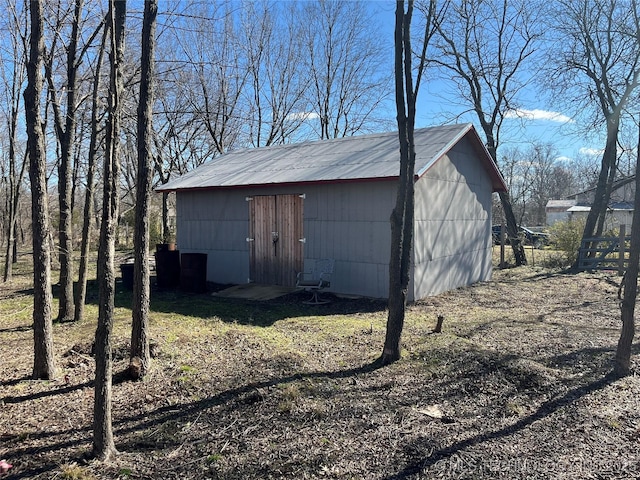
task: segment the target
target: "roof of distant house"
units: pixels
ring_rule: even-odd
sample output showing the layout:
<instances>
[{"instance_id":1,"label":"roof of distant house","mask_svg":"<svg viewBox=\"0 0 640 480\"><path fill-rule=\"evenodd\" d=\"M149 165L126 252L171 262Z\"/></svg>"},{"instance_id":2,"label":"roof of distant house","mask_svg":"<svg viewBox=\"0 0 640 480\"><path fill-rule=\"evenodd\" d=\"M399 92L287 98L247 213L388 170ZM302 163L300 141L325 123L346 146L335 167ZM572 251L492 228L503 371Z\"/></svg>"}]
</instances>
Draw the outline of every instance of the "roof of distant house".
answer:
<instances>
[{"instance_id":1,"label":"roof of distant house","mask_svg":"<svg viewBox=\"0 0 640 480\"><path fill-rule=\"evenodd\" d=\"M576 205L577 201L576 200L560 199L555 199L553 200L549 200L546 205L546 208L549 209L555 208L559 209L563 208L567 209Z\"/></svg>"},{"instance_id":2,"label":"roof of distant house","mask_svg":"<svg viewBox=\"0 0 640 480\"><path fill-rule=\"evenodd\" d=\"M608 205L608 210L615 211L634 211L634 205L629 202L613 202ZM566 211L573 212L588 212L591 210L591 206L587 205L575 205Z\"/></svg>"},{"instance_id":3,"label":"roof of distant house","mask_svg":"<svg viewBox=\"0 0 640 480\"><path fill-rule=\"evenodd\" d=\"M635 181L635 174L622 178L615 181L612 186L612 191L617 189L627 184ZM596 191L596 187L592 187L592 188L579 192L567 196L568 199L574 199L579 196L589 194Z\"/></svg>"}]
</instances>

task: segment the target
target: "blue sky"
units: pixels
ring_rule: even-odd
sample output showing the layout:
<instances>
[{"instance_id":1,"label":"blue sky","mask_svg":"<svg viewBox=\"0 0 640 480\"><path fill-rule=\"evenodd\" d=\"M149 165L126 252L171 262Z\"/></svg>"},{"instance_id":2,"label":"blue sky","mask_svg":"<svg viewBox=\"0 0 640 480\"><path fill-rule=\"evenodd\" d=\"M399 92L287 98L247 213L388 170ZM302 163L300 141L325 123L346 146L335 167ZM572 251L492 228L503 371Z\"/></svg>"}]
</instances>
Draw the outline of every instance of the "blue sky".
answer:
<instances>
[{"instance_id":1,"label":"blue sky","mask_svg":"<svg viewBox=\"0 0 640 480\"><path fill-rule=\"evenodd\" d=\"M590 141L578 133L577 124L566 114L553 108L551 100L541 95L536 85L532 83L528 90L523 91L520 100L522 110L512 113L512 117L504 120L501 142L502 146L526 148L534 143L550 143L556 147L560 159L565 158L572 159L582 154L597 154L601 148L599 135L594 135ZM461 104L453 83L434 78L428 74L418 96L416 127L422 127L451 122L471 122L479 129L476 115L470 112L465 113L467 107ZM375 13L375 18L380 24L380 47L389 51L390 63L393 57L393 38L395 7L395 1L373 1L370 6Z\"/></svg>"}]
</instances>

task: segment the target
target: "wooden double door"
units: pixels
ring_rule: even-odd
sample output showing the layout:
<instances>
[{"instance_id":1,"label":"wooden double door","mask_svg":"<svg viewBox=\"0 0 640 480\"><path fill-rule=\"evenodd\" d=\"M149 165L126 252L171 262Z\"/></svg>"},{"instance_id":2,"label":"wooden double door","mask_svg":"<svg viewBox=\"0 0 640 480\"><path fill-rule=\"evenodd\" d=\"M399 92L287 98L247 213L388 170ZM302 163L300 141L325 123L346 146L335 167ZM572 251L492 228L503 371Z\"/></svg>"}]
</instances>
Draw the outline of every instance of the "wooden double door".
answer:
<instances>
[{"instance_id":1,"label":"wooden double door","mask_svg":"<svg viewBox=\"0 0 640 480\"><path fill-rule=\"evenodd\" d=\"M303 248L304 244L303 225L303 195L282 194L277 195L254 196L249 198L250 238L250 269L251 281L264 284L288 286L295 286L296 276L303 269Z\"/></svg>"}]
</instances>

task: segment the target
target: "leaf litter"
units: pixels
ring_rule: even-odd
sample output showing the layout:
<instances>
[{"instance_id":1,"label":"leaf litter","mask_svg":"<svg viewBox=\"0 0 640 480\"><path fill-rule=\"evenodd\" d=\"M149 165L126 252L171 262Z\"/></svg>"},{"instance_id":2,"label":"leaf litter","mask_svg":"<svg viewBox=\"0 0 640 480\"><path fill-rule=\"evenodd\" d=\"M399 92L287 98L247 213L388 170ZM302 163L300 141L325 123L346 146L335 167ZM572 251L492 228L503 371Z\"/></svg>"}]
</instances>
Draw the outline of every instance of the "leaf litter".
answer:
<instances>
[{"instance_id":1,"label":"leaf litter","mask_svg":"<svg viewBox=\"0 0 640 480\"><path fill-rule=\"evenodd\" d=\"M95 327L91 320L54 326L56 358L62 374L51 382L30 381L32 334L24 317L2 318L0 326L1 347L0 459L8 465L1 478L278 479L391 479L400 478L493 479L497 478L628 479L640 475L640 382L635 374L621 380L608 377L620 327L616 277L605 273L569 275L527 267L494 272L494 280L429 298L408 307L401 361L381 369L372 366L382 347L386 317L385 304L366 300L332 298L332 303L321 307L306 307L300 294L246 306L206 295L191 295L184 303L197 302L209 313L192 316L164 309L151 309L151 334L157 347L151 371L143 382L131 382L115 374L113 392L113 424L118 456L106 465L89 459L93 402L91 337ZM114 372L127 370L130 313L123 307L114 332ZM181 302L179 293L153 291L158 301ZM444 316L442 333L432 333L438 315ZM259 311L260 325L250 323Z\"/></svg>"}]
</instances>

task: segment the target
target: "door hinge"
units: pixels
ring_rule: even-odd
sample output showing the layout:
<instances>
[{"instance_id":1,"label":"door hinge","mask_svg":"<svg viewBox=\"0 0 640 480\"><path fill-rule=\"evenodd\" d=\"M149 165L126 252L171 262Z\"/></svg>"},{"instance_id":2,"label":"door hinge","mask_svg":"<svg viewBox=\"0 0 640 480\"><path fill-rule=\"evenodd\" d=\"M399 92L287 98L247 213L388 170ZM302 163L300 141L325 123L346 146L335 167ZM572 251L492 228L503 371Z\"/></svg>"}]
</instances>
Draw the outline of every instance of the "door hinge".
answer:
<instances>
[{"instance_id":1,"label":"door hinge","mask_svg":"<svg viewBox=\"0 0 640 480\"><path fill-rule=\"evenodd\" d=\"M254 238L246 237L246 242L253 242L254 240Z\"/></svg>"},{"instance_id":2,"label":"door hinge","mask_svg":"<svg viewBox=\"0 0 640 480\"><path fill-rule=\"evenodd\" d=\"M246 198L245 196L245 201L252 201L253 199L253 197L251 196L247 196Z\"/></svg>"},{"instance_id":3,"label":"door hinge","mask_svg":"<svg viewBox=\"0 0 640 480\"><path fill-rule=\"evenodd\" d=\"M299 243L300 242L304 244L306 244L306 237L304 238L299 239Z\"/></svg>"}]
</instances>

